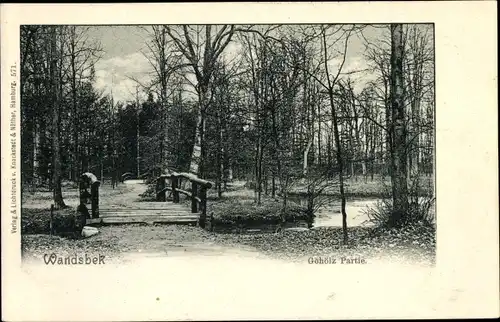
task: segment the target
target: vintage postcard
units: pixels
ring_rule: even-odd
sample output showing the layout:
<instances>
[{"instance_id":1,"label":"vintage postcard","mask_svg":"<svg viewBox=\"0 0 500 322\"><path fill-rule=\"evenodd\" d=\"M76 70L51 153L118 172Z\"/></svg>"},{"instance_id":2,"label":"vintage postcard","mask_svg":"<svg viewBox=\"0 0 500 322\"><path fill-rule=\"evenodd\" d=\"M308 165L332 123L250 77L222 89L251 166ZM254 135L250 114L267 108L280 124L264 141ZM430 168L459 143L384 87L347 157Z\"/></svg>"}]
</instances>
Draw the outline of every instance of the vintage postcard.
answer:
<instances>
[{"instance_id":1,"label":"vintage postcard","mask_svg":"<svg viewBox=\"0 0 500 322\"><path fill-rule=\"evenodd\" d=\"M6 321L65 321L432 318L499 317L496 2L460 2L228 3L9 5L1 6L2 133L2 319Z\"/></svg>"}]
</instances>

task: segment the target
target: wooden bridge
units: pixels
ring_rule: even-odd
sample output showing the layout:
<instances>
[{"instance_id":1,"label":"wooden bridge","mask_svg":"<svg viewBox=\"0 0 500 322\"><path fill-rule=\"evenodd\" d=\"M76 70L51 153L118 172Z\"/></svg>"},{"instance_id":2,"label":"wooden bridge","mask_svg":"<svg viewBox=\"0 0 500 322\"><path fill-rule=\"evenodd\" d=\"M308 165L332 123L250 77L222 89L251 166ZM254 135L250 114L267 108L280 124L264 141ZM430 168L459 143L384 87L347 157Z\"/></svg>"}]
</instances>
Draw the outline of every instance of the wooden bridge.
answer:
<instances>
[{"instance_id":1,"label":"wooden bridge","mask_svg":"<svg viewBox=\"0 0 500 322\"><path fill-rule=\"evenodd\" d=\"M152 224L157 223L198 225L204 229L207 222L207 191L214 185L210 182L199 178L193 174L172 172L167 175L162 175L156 178L156 201L149 201L133 202L126 205L115 205L109 202L103 207L99 207L99 189L100 183L92 173L84 173L80 180L80 202L79 211L85 218L85 225L143 223ZM186 195L185 199L181 201L180 195ZM86 205L90 203L91 207L90 212Z\"/></svg>"}]
</instances>

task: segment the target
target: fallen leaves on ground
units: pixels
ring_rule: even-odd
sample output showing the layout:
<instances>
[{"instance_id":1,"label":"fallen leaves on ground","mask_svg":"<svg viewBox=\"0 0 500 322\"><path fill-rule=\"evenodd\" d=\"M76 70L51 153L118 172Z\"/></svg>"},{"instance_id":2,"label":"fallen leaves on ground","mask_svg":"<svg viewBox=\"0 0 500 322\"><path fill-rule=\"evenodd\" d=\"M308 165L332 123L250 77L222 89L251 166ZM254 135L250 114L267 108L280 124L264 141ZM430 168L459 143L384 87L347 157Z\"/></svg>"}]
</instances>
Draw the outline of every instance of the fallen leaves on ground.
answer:
<instances>
[{"instance_id":1,"label":"fallen leaves on ground","mask_svg":"<svg viewBox=\"0 0 500 322\"><path fill-rule=\"evenodd\" d=\"M241 244L251 246L273 257L291 260L298 260L303 261L305 257L320 256L359 256L367 259L386 258L392 258L396 260L420 263L426 265L431 265L435 263L435 234L433 228L424 226L416 226L400 229L382 229L367 227L357 227L348 229L348 243L344 246L342 228L324 227L303 231L285 231L273 234L219 234L211 236L215 241L236 245Z\"/></svg>"},{"instance_id":2,"label":"fallen leaves on ground","mask_svg":"<svg viewBox=\"0 0 500 322\"><path fill-rule=\"evenodd\" d=\"M118 258L124 253L140 251L163 252L175 246L183 245L183 247L208 246L214 245L234 249L252 249L268 257L300 262L311 256L359 256L369 261L384 258L432 266L435 262L435 233L433 228L422 225L415 225L401 229L388 229L365 227L353 227L348 230L349 241L345 246L342 242L343 236L341 228L324 227L302 231L283 231L279 233L225 234L208 232L198 227L171 225L146 226L141 225L99 227L100 233L87 239L74 240L55 236L41 235L22 235L23 256L41 258L44 254L53 252L61 256L78 253L103 254Z\"/></svg>"}]
</instances>

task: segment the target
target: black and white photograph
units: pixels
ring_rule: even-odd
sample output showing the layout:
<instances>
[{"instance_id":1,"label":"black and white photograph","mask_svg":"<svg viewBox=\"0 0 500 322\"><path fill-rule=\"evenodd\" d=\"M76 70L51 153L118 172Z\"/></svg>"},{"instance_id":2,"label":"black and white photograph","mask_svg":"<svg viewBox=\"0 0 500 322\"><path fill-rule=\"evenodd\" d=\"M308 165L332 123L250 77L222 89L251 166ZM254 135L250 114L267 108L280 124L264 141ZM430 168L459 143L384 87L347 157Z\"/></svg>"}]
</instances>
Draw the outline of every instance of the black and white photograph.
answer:
<instances>
[{"instance_id":1,"label":"black and white photograph","mask_svg":"<svg viewBox=\"0 0 500 322\"><path fill-rule=\"evenodd\" d=\"M123 26L21 25L21 135L22 241L23 257L44 255L46 246L58 254L96 250L106 254L110 260L140 251L167 255L220 252L230 248L244 253L248 248L260 255L314 262L336 257L340 264L368 263L385 256L431 265L435 263L434 122L434 24L287 24L283 25L134 25Z\"/></svg>"},{"instance_id":2,"label":"black and white photograph","mask_svg":"<svg viewBox=\"0 0 500 322\"><path fill-rule=\"evenodd\" d=\"M57 19L23 20L8 32L17 38L9 56L2 46L2 146L2 225L10 239L7 255L19 256L19 270L27 277L9 283L20 287L12 308L30 304L22 319L83 320L164 319L168 320L429 317L492 311L495 293L482 282L465 282L466 263L483 266L465 254L477 251L487 264L495 260L489 248L476 246L492 239L495 204L490 202L494 189L485 181L494 177L490 140L493 128L492 87L474 81L469 52L451 49L464 47L465 41L450 44L445 31L459 31L450 21L441 25L434 19L385 18L377 19L329 17L315 9L320 18L300 20L297 9L266 20L239 19L221 11L221 19L203 19L202 4L164 6L172 19L158 19L159 13L146 5L136 12L143 20L123 19L127 6L112 15L113 4L81 11L96 14L96 21ZM479 67L493 49L481 41L477 48L476 74L489 69ZM474 310L464 305L484 291L485 301ZM247 6L249 16L266 5ZM197 17L179 14L192 12L198 5ZM483 276L491 276L491 264ZM27 291L39 282L36 292ZM67 12L76 15L77 6Z\"/></svg>"}]
</instances>

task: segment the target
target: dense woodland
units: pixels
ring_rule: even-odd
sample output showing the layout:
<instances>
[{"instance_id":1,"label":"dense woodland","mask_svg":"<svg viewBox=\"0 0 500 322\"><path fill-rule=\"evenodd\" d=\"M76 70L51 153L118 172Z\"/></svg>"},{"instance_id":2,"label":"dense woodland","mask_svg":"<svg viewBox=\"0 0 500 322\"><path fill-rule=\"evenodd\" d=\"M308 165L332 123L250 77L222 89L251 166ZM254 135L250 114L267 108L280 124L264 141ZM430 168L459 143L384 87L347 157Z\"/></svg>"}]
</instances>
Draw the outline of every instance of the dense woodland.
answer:
<instances>
[{"instance_id":1,"label":"dense woodland","mask_svg":"<svg viewBox=\"0 0 500 322\"><path fill-rule=\"evenodd\" d=\"M62 181L77 181L82 172L93 172L105 183L116 184L123 173L130 172L138 176L156 176L168 169L192 172L215 182L217 191L222 195L225 183L235 179L248 181L255 191L257 203L264 192L285 197L296 183L303 183L311 193L320 193L325 186L334 182L342 194L345 178L355 177L359 180L373 180L387 176L391 178L394 207L394 224L398 224L408 208L408 193L414 179L433 175L434 133L434 65L433 30L431 25L313 25L277 26L227 25L143 26L148 34L145 53L152 70L151 82L145 84L138 81L134 97L125 102L115 101L112 95L96 90L95 65L104 53L101 44L88 37L89 26L21 26L21 45L22 182L24 191L46 186L54 191L54 204L63 207ZM343 70L352 37L362 37L367 65L358 70ZM367 28L379 29L379 38L364 38Z\"/></svg>"}]
</instances>

